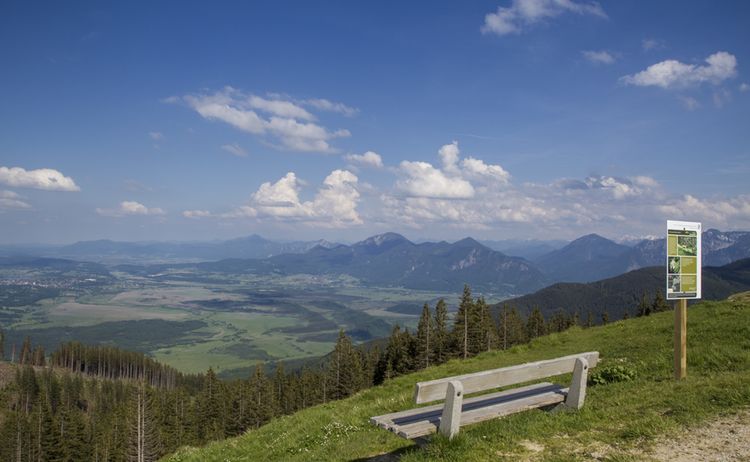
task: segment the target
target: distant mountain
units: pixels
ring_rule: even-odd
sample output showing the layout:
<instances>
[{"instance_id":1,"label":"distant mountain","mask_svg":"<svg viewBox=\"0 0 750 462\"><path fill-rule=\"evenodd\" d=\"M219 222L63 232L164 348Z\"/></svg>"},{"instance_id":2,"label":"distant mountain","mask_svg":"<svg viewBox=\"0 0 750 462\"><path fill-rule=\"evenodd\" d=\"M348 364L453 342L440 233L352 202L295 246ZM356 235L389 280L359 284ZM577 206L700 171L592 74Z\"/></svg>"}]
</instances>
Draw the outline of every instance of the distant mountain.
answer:
<instances>
[{"instance_id":1,"label":"distant mountain","mask_svg":"<svg viewBox=\"0 0 750 462\"><path fill-rule=\"evenodd\" d=\"M666 239L644 240L632 247L616 243L595 234L591 234L577 239L561 249L549 253L532 260L549 280L564 282L590 282L617 275L640 268L664 264L666 256ZM713 229L709 229L702 234L703 266L720 266L741 259L750 257L750 232L738 231L724 232Z\"/></svg>"},{"instance_id":2,"label":"distant mountain","mask_svg":"<svg viewBox=\"0 0 750 462\"><path fill-rule=\"evenodd\" d=\"M9 247L3 252L8 255L17 255L23 250L28 254L94 261L111 264L126 263L183 262L210 261L231 258L263 258L286 253L298 253L305 252L316 246L331 247L337 245L324 240L310 241L280 242L269 240L255 234L249 236L223 241L197 242L121 242L108 240L81 241L70 245L55 247L41 247L37 249L27 247L22 249Z\"/></svg>"},{"instance_id":3,"label":"distant mountain","mask_svg":"<svg viewBox=\"0 0 750 462\"><path fill-rule=\"evenodd\" d=\"M536 258L534 262L540 270L552 281L577 282L591 281L621 274L623 270L622 258L632 249L627 246L619 244L595 234L590 234L579 238L562 248Z\"/></svg>"},{"instance_id":4,"label":"distant mountain","mask_svg":"<svg viewBox=\"0 0 750 462\"><path fill-rule=\"evenodd\" d=\"M385 285L427 290L460 290L465 282L477 289L504 294L517 294L543 287L546 279L531 263L521 258L507 256L491 249L469 237L454 243L440 242L415 244L397 233L386 233L365 239L350 246L342 245L331 247L317 246L302 254L284 254L261 260L242 260L234 259L196 265L205 271L235 272L241 271L286 274L348 274L369 285Z\"/></svg>"},{"instance_id":5,"label":"distant mountain","mask_svg":"<svg viewBox=\"0 0 750 462\"><path fill-rule=\"evenodd\" d=\"M568 241L556 240L527 240L509 239L507 240L484 240L480 242L493 250L499 251L507 255L520 257L529 260L533 260L543 255L559 249L568 244Z\"/></svg>"},{"instance_id":6,"label":"distant mountain","mask_svg":"<svg viewBox=\"0 0 750 462\"><path fill-rule=\"evenodd\" d=\"M666 282L665 266L655 266L636 270L611 278L589 283L557 283L531 294L505 301L495 306L496 311L504 302L527 314L533 307L539 307L547 318L559 308L571 313L577 309L584 318L590 309L598 322L602 312L607 311L611 320L621 319L627 309L632 317L645 291L651 300L658 290L664 297ZM750 290L750 257L719 267L703 267L703 299L712 300L721 300L734 293Z\"/></svg>"}]
</instances>

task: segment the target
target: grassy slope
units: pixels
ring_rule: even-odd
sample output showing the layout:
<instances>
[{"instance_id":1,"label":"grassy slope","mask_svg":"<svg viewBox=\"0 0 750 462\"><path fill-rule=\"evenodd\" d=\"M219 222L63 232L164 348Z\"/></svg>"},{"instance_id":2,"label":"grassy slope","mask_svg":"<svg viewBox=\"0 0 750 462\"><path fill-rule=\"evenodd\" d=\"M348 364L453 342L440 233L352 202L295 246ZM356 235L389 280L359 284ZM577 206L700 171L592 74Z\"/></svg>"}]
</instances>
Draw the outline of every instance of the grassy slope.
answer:
<instances>
[{"instance_id":1,"label":"grassy slope","mask_svg":"<svg viewBox=\"0 0 750 462\"><path fill-rule=\"evenodd\" d=\"M648 447L655 437L679 432L706 419L750 405L750 296L722 302L704 302L688 309L688 378L680 383L672 379L673 317L669 312L584 330L578 328L535 340L532 344L501 352L491 352L466 361L455 361L417 373L395 379L382 386L366 390L346 400L319 406L282 418L238 438L212 444L202 449L186 448L167 459L171 461L355 460L385 453L399 454L402 461L447 460L515 460L528 454L543 460L572 460L589 458L594 451L608 453L609 460L630 460L627 450ZM636 380L589 387L585 407L579 412L551 413L535 410L466 427L455 441L435 437L424 449L368 424L368 417L412 407L411 396L414 382L560 356L597 349L602 355L601 367L618 364L638 371ZM543 445L543 452L532 453L519 443L528 441Z\"/></svg>"}]
</instances>

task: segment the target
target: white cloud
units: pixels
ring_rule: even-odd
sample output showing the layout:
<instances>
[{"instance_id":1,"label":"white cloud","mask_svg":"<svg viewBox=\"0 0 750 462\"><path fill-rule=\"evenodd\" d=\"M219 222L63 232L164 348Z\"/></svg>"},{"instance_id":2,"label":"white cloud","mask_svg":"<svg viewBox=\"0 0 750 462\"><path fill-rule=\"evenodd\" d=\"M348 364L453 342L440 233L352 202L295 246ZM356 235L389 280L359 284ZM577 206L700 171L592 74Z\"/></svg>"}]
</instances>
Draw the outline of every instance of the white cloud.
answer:
<instances>
[{"instance_id":1,"label":"white cloud","mask_svg":"<svg viewBox=\"0 0 750 462\"><path fill-rule=\"evenodd\" d=\"M452 143L444 145L439 149L438 153L440 158L443 165L443 170L453 173L457 171L456 165L458 162L460 151L458 147L458 142L454 140Z\"/></svg>"},{"instance_id":2,"label":"white cloud","mask_svg":"<svg viewBox=\"0 0 750 462\"><path fill-rule=\"evenodd\" d=\"M360 111L356 108L350 107L342 103L330 101L326 99L309 99L302 102L319 110L339 113L347 117L352 117Z\"/></svg>"},{"instance_id":3,"label":"white cloud","mask_svg":"<svg viewBox=\"0 0 750 462\"><path fill-rule=\"evenodd\" d=\"M24 201L22 197L16 193L12 191L6 190L0 190L0 210L17 209L26 209L31 208L31 205Z\"/></svg>"},{"instance_id":4,"label":"white cloud","mask_svg":"<svg viewBox=\"0 0 750 462\"><path fill-rule=\"evenodd\" d=\"M510 7L499 7L495 13L490 13L485 16L485 21L481 29L482 33L493 33L499 35L518 34L528 27L542 21L559 16L565 13L574 13L582 15L591 15L606 18L606 14L597 2L578 2L571 0L513 0Z\"/></svg>"},{"instance_id":5,"label":"white cloud","mask_svg":"<svg viewBox=\"0 0 750 462\"><path fill-rule=\"evenodd\" d=\"M13 187L29 188L53 191L80 191L80 189L75 183L73 179L65 176L57 170L46 168L32 170L28 170L18 167L0 167L0 183Z\"/></svg>"},{"instance_id":6,"label":"white cloud","mask_svg":"<svg viewBox=\"0 0 750 462\"><path fill-rule=\"evenodd\" d=\"M589 61L593 63L600 64L611 64L615 62L615 58L607 51L592 51L581 51L582 55Z\"/></svg>"},{"instance_id":7,"label":"white cloud","mask_svg":"<svg viewBox=\"0 0 750 462\"><path fill-rule=\"evenodd\" d=\"M413 197L456 199L466 199L471 198L475 195L475 190L469 182L459 177L449 177L442 171L425 162L418 162L402 161L400 165L400 171L404 177L396 183L397 188L407 195Z\"/></svg>"},{"instance_id":8,"label":"white cloud","mask_svg":"<svg viewBox=\"0 0 750 462\"><path fill-rule=\"evenodd\" d=\"M362 166L366 167L377 168L382 168L384 165L382 159L380 155L373 151L368 151L363 154L359 155L355 154L349 154L343 157L344 159L353 164Z\"/></svg>"},{"instance_id":9,"label":"white cloud","mask_svg":"<svg viewBox=\"0 0 750 462\"><path fill-rule=\"evenodd\" d=\"M96 212L100 215L104 216L119 217L131 215L139 215L143 216L152 215L163 215L166 213L160 208L150 208L136 201L124 201L119 204L119 207L112 209L107 209L97 208Z\"/></svg>"},{"instance_id":10,"label":"white cloud","mask_svg":"<svg viewBox=\"0 0 750 462\"><path fill-rule=\"evenodd\" d=\"M689 111L693 111L697 109L701 106L698 100L690 96L680 95L678 98L682 104L685 109Z\"/></svg>"},{"instance_id":11,"label":"white cloud","mask_svg":"<svg viewBox=\"0 0 750 462\"><path fill-rule=\"evenodd\" d=\"M182 215L187 218L192 218L194 219L211 217L212 215L210 211L202 210L186 210L182 212Z\"/></svg>"},{"instance_id":12,"label":"white cloud","mask_svg":"<svg viewBox=\"0 0 750 462\"><path fill-rule=\"evenodd\" d=\"M739 223L743 223L746 227L750 222L750 196L743 195L728 199L717 199L713 200L705 199L701 199L691 195L684 195L683 197L673 200L658 208L672 219L698 220L710 223L714 226L727 226L730 222Z\"/></svg>"},{"instance_id":13,"label":"white cloud","mask_svg":"<svg viewBox=\"0 0 750 462\"><path fill-rule=\"evenodd\" d=\"M245 157L248 155L247 151L240 146L236 143L231 144L226 144L221 146L221 149L235 156L240 157Z\"/></svg>"},{"instance_id":14,"label":"white cloud","mask_svg":"<svg viewBox=\"0 0 750 462\"><path fill-rule=\"evenodd\" d=\"M442 170L426 162L419 162L401 161L398 171L402 178L396 183L396 188L407 196L440 199L469 199L475 196L476 188L472 181L484 188L489 187L494 188L507 185L510 179L510 174L499 165L487 164L482 160L471 157L460 160L460 151L457 140L443 146L438 151L442 166Z\"/></svg>"},{"instance_id":15,"label":"white cloud","mask_svg":"<svg viewBox=\"0 0 750 462\"><path fill-rule=\"evenodd\" d=\"M739 89L741 92L745 92L750 91L750 85L747 85L749 84L743 82L739 85Z\"/></svg>"},{"instance_id":16,"label":"white cloud","mask_svg":"<svg viewBox=\"0 0 750 462\"><path fill-rule=\"evenodd\" d=\"M248 103L250 107L264 111L281 117L311 121L315 120L314 116L306 110L290 101L275 99L267 99L253 95L248 98Z\"/></svg>"},{"instance_id":17,"label":"white cloud","mask_svg":"<svg viewBox=\"0 0 750 462\"><path fill-rule=\"evenodd\" d=\"M230 87L225 88L212 94L185 95L182 100L203 117L207 119L222 121L250 134L271 138L280 144L280 148L306 152L336 152L335 148L330 145L330 141L336 138L351 136L349 131L344 129L331 131L314 122L314 116L305 109L289 100L280 99L282 95L275 95L270 99L245 94ZM261 115L256 110L266 114Z\"/></svg>"},{"instance_id":18,"label":"white cloud","mask_svg":"<svg viewBox=\"0 0 750 462\"><path fill-rule=\"evenodd\" d=\"M295 221L318 226L339 228L364 223L356 210L360 198L357 175L345 170L334 170L325 179L312 200L306 201L300 200L301 183L294 172L289 172L275 183L269 182L263 183L252 196L248 204L221 215L224 218L253 218L262 219L269 218L282 221Z\"/></svg>"},{"instance_id":19,"label":"white cloud","mask_svg":"<svg viewBox=\"0 0 750 462\"><path fill-rule=\"evenodd\" d=\"M737 75L737 60L735 56L723 51L719 51L706 58L707 65L686 64L675 60L666 60L652 65L638 73L621 77L622 82L629 85L644 86L655 86L663 88L680 88L707 83L716 85Z\"/></svg>"},{"instance_id":20,"label":"white cloud","mask_svg":"<svg viewBox=\"0 0 750 462\"><path fill-rule=\"evenodd\" d=\"M164 136L161 132L157 132L153 131L148 133L151 139L155 141L159 141L163 139L165 137Z\"/></svg>"},{"instance_id":21,"label":"white cloud","mask_svg":"<svg viewBox=\"0 0 750 462\"><path fill-rule=\"evenodd\" d=\"M465 172L472 176L485 177L496 181L502 184L507 184L510 179L510 173L498 165L488 165L481 160L470 157L463 160L461 164Z\"/></svg>"}]
</instances>

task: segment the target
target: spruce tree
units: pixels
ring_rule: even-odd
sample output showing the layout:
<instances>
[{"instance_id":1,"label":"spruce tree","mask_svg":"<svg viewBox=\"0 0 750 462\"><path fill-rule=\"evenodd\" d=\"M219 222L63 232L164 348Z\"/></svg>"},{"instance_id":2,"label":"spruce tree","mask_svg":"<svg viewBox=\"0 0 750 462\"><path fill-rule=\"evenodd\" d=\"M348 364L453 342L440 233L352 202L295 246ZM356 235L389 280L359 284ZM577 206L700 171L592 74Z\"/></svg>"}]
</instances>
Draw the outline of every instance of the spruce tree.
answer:
<instances>
[{"instance_id":1,"label":"spruce tree","mask_svg":"<svg viewBox=\"0 0 750 462\"><path fill-rule=\"evenodd\" d=\"M529 340L544 335L546 331L545 321L543 315L538 307L534 307L532 311L527 320L527 333Z\"/></svg>"},{"instance_id":2,"label":"spruce tree","mask_svg":"<svg viewBox=\"0 0 750 462\"><path fill-rule=\"evenodd\" d=\"M647 316L651 314L652 306L648 299L648 295L645 290L642 295L641 300L638 305L637 312L637 317Z\"/></svg>"},{"instance_id":3,"label":"spruce tree","mask_svg":"<svg viewBox=\"0 0 750 462\"><path fill-rule=\"evenodd\" d=\"M469 356L470 350L470 336L477 327L473 325L476 318L474 313L475 306L469 285L465 283L459 307L454 319L453 336L455 345L458 349L457 353L465 359Z\"/></svg>"},{"instance_id":4,"label":"spruce tree","mask_svg":"<svg viewBox=\"0 0 750 462\"><path fill-rule=\"evenodd\" d=\"M498 340L494 321L484 297L479 297L476 302L476 311L479 317L480 334L479 343L480 351L489 351L497 347Z\"/></svg>"},{"instance_id":5,"label":"spruce tree","mask_svg":"<svg viewBox=\"0 0 750 462\"><path fill-rule=\"evenodd\" d=\"M341 328L337 342L331 355L328 364L328 385L330 399L339 399L347 397L355 393L361 388L362 374L362 370L361 357L352 344L351 340Z\"/></svg>"},{"instance_id":6,"label":"spruce tree","mask_svg":"<svg viewBox=\"0 0 750 462\"><path fill-rule=\"evenodd\" d=\"M670 307L662 295L661 292L657 290L653 302L651 309L652 309L652 312L661 312L670 310Z\"/></svg>"},{"instance_id":7,"label":"spruce tree","mask_svg":"<svg viewBox=\"0 0 750 462\"><path fill-rule=\"evenodd\" d=\"M433 327L434 325L433 342L434 359L437 364L439 364L446 362L449 356L449 339L447 315L447 306L444 299L440 298L436 304Z\"/></svg>"},{"instance_id":8,"label":"spruce tree","mask_svg":"<svg viewBox=\"0 0 750 462\"><path fill-rule=\"evenodd\" d=\"M418 355L416 360L418 369L426 368L430 366L433 353L432 335L433 331L432 321L429 304L425 303L422 312L418 325L416 338L417 354Z\"/></svg>"}]
</instances>

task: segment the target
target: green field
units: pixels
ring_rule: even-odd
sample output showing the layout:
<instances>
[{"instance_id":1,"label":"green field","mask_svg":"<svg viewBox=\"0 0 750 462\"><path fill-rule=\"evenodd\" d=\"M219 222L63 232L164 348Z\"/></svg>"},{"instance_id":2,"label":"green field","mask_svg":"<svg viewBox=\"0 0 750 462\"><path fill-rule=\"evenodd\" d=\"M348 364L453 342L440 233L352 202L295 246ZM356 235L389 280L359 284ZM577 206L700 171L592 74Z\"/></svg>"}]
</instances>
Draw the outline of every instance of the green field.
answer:
<instances>
[{"instance_id":1,"label":"green field","mask_svg":"<svg viewBox=\"0 0 750 462\"><path fill-rule=\"evenodd\" d=\"M223 372L246 369L257 362L322 356L332 350L339 328L345 328L357 342L387 336L395 323L412 327L416 325L417 315L387 311L390 306L407 303L417 307L443 296L455 304L456 295L391 288L360 287L351 277L298 276L214 275L182 270L146 276L113 271L113 278L101 284L81 290L74 288L53 292L54 298L40 298L38 293L23 294L32 304L0 308L0 325L7 333L7 343L20 345L26 335L50 352L61 342L74 339L93 344L109 344L144 352L184 372L204 372L210 367Z\"/></svg>"},{"instance_id":2,"label":"green field","mask_svg":"<svg viewBox=\"0 0 750 462\"><path fill-rule=\"evenodd\" d=\"M672 378L673 313L664 312L587 329L578 328L536 339L531 344L483 354L465 361L455 360L440 366L388 381L384 385L365 390L347 399L314 407L275 420L240 437L214 443L202 449L184 448L166 459L171 462L276 460L285 461L381 460L422 461L454 461L527 460L560 461L593 460L624 461L649 460L649 452L657 440L665 436L690 435L692 428L718 416L747 409L750 403L750 297L746 294L725 302L704 302L690 307L688 321L688 378L678 382ZM580 411L555 413L533 410L463 428L460 435L452 441L435 436L423 448L369 424L370 417L413 407L412 394L416 382L522 363L592 350L600 351L601 360L593 375L599 374L599 380L589 386L584 408ZM569 383L570 374L556 378L562 383Z\"/></svg>"}]
</instances>

